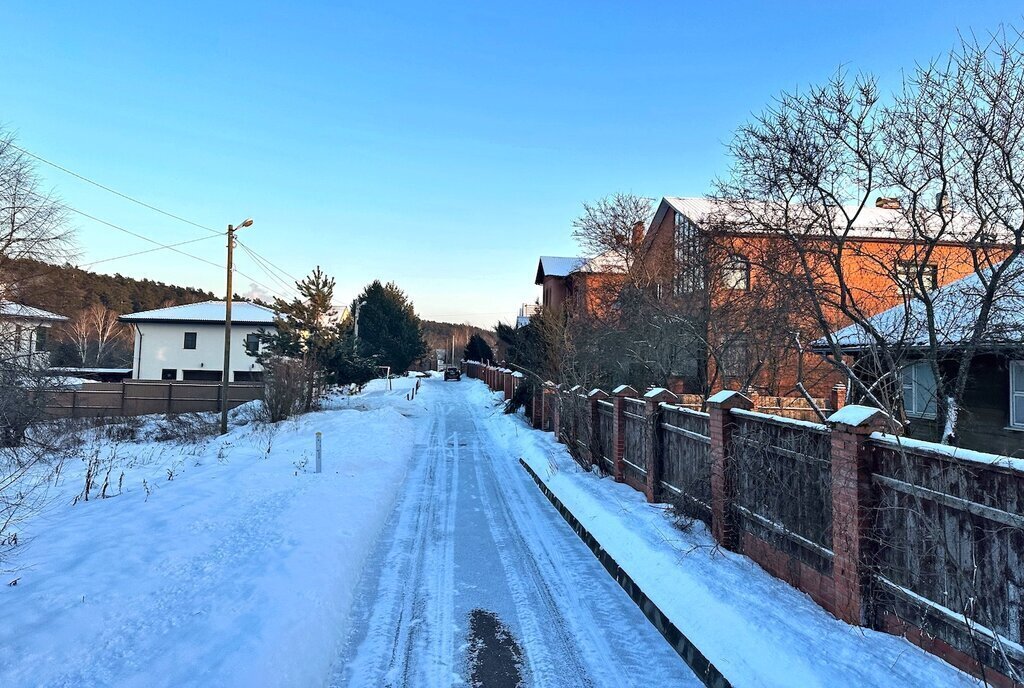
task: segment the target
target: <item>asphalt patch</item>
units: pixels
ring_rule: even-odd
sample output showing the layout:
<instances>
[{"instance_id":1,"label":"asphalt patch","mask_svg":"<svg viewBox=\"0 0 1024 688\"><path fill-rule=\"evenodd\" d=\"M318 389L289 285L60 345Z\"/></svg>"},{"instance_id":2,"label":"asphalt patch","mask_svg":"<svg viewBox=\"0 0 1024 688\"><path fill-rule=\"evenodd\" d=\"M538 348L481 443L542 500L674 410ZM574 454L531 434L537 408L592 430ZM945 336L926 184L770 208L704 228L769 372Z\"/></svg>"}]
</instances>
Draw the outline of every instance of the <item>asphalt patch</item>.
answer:
<instances>
[{"instance_id":1,"label":"asphalt patch","mask_svg":"<svg viewBox=\"0 0 1024 688\"><path fill-rule=\"evenodd\" d=\"M523 653L522 648L506 625L492 612L481 609L473 609L469 616L469 650L468 660L469 684L475 688L519 688L522 684L522 675Z\"/></svg>"}]
</instances>

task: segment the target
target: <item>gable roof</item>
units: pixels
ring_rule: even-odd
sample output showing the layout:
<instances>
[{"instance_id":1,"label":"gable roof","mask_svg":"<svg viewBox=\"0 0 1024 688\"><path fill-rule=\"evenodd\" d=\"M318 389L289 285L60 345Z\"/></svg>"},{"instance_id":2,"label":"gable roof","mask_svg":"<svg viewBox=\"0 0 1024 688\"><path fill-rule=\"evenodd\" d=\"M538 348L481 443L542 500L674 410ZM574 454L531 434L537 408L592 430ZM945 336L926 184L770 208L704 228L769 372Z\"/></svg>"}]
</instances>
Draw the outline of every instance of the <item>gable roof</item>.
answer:
<instances>
[{"instance_id":1,"label":"gable roof","mask_svg":"<svg viewBox=\"0 0 1024 688\"><path fill-rule=\"evenodd\" d=\"M225 302L216 300L202 302L140 312L121 316L118 320L131 323L153 323L157 322L174 323L225 323ZM271 309L246 301L232 301L232 323L243 325L273 325L275 312Z\"/></svg>"},{"instance_id":2,"label":"gable roof","mask_svg":"<svg viewBox=\"0 0 1024 688\"><path fill-rule=\"evenodd\" d=\"M591 258L542 256L539 261L535 284L542 284L545 276L565 277L577 273L620 273L625 272L625 263L621 256L612 251L607 251Z\"/></svg>"},{"instance_id":3,"label":"gable roof","mask_svg":"<svg viewBox=\"0 0 1024 688\"><path fill-rule=\"evenodd\" d=\"M986 288L978 274L972 274L941 287L932 293L936 333L939 347L954 347L971 338ZM993 300L989 322L983 337L985 343L990 346L1015 346L1024 344L1024 259L1020 259L1004 276ZM888 344L901 344L909 348L921 348L929 346L929 331L924 301L913 299L908 303L893 307L868 319L870 326L882 334ZM837 342L845 349L858 349L870 346L873 342L863 327L854 323L834 333ZM818 339L813 346L820 350L827 346L825 339ZM987 278L991 271L986 271L982 274Z\"/></svg>"},{"instance_id":4,"label":"gable roof","mask_svg":"<svg viewBox=\"0 0 1024 688\"><path fill-rule=\"evenodd\" d=\"M661 201L645 237L645 243L649 243L669 212L677 212L701 227L727 225L730 232L760 234L766 231L763 227L753 227L748 224L747 215L771 216L773 204L759 201L738 202L706 197L676 197L666 196ZM833 237L844 233L847 239L880 240L909 240L915 237L915 229L907 220L904 210L866 205L862 208L855 206L836 207L833 230L813 226L813 214L807 213L808 224L799 228L798 233L808 236ZM968 238L976 232L978 225L972 223L963 215L954 214L945 230L949 241L956 241L958 237ZM933 224L938 232L941 225L939 216L924 213L917 234ZM798 216L801 206L795 204L789 210ZM847 218L855 218L847 231Z\"/></svg>"},{"instance_id":5,"label":"gable roof","mask_svg":"<svg viewBox=\"0 0 1024 688\"><path fill-rule=\"evenodd\" d=\"M548 276L561 277L566 277L573 272L577 270L586 263L586 259L579 257L540 256L535 280L535 284L542 284L544 277Z\"/></svg>"},{"instance_id":6,"label":"gable roof","mask_svg":"<svg viewBox=\"0 0 1024 688\"><path fill-rule=\"evenodd\" d=\"M67 320L67 317L41 309L8 301L0 301L0 319L16 319L37 320L58 322Z\"/></svg>"}]
</instances>

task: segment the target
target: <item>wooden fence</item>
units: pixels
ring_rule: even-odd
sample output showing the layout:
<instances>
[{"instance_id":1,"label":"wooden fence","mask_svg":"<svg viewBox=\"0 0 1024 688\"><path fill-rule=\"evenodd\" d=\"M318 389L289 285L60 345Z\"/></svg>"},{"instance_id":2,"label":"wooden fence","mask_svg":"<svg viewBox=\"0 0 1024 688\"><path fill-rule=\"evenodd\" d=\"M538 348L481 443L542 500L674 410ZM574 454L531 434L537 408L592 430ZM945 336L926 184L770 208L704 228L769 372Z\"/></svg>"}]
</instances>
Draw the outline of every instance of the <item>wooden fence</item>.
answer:
<instances>
[{"instance_id":1,"label":"wooden fence","mask_svg":"<svg viewBox=\"0 0 1024 688\"><path fill-rule=\"evenodd\" d=\"M754 401L736 392L720 393L701 403L706 412L662 389L641 395L625 385L611 392L563 390L549 383L537 387L529 416L534 427L550 429L584 468L601 471L644 492L649 501L671 501L679 511L706 522L721 545L747 555L769 572L808 593L818 604L848 622L896 633L997 686L1020 685L1024 661L1024 460L962 450L883 434L886 418L878 409L848 407L822 423L754 411ZM477 375L499 390L505 374L482 371Z\"/></svg>"},{"instance_id":2,"label":"wooden fence","mask_svg":"<svg viewBox=\"0 0 1024 688\"><path fill-rule=\"evenodd\" d=\"M188 412L219 411L221 406L222 385L216 382L146 381L140 380L115 383L100 383L84 384L79 388L46 392L45 413L52 418L93 418L142 415L159 413L172 414ZM261 399L263 395L263 385L258 383L230 383L228 397L228 408L233 408L252 400Z\"/></svg>"}]
</instances>

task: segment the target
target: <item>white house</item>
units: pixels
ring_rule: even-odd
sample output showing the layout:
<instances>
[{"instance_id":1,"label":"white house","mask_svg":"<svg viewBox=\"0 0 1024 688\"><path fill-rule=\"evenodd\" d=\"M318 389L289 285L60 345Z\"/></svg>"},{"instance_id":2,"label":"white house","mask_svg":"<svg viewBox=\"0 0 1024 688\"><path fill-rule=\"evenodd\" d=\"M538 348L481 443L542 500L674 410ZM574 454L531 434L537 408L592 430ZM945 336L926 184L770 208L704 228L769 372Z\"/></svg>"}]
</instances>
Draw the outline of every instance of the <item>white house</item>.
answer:
<instances>
[{"instance_id":1,"label":"white house","mask_svg":"<svg viewBox=\"0 0 1024 688\"><path fill-rule=\"evenodd\" d=\"M66 321L66 317L40 309L8 301L0 301L0 358L10 361L18 358L18 366L28 364L46 368L49 364L48 344L50 328L55 324Z\"/></svg>"},{"instance_id":2,"label":"white house","mask_svg":"<svg viewBox=\"0 0 1024 688\"><path fill-rule=\"evenodd\" d=\"M135 335L132 379L220 381L223 377L225 301L208 301L135 313L121 316L120 320L134 327ZM259 331L274 332L274 310L248 302L232 301L232 339L230 357L231 381L242 382L260 381L263 368L254 357L259 349Z\"/></svg>"}]
</instances>

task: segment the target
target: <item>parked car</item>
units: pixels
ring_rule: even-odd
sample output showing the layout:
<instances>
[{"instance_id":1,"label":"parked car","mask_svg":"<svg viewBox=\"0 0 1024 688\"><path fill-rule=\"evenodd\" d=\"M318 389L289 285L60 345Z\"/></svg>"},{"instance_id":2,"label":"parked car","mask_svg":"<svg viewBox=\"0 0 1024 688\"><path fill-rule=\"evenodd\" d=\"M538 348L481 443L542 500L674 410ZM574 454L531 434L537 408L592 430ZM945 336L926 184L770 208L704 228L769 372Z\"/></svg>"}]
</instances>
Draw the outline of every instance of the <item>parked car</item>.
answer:
<instances>
[{"instance_id":1,"label":"parked car","mask_svg":"<svg viewBox=\"0 0 1024 688\"><path fill-rule=\"evenodd\" d=\"M444 381L453 380L457 381L461 380L461 372L459 368L453 367L447 367L444 372Z\"/></svg>"}]
</instances>

